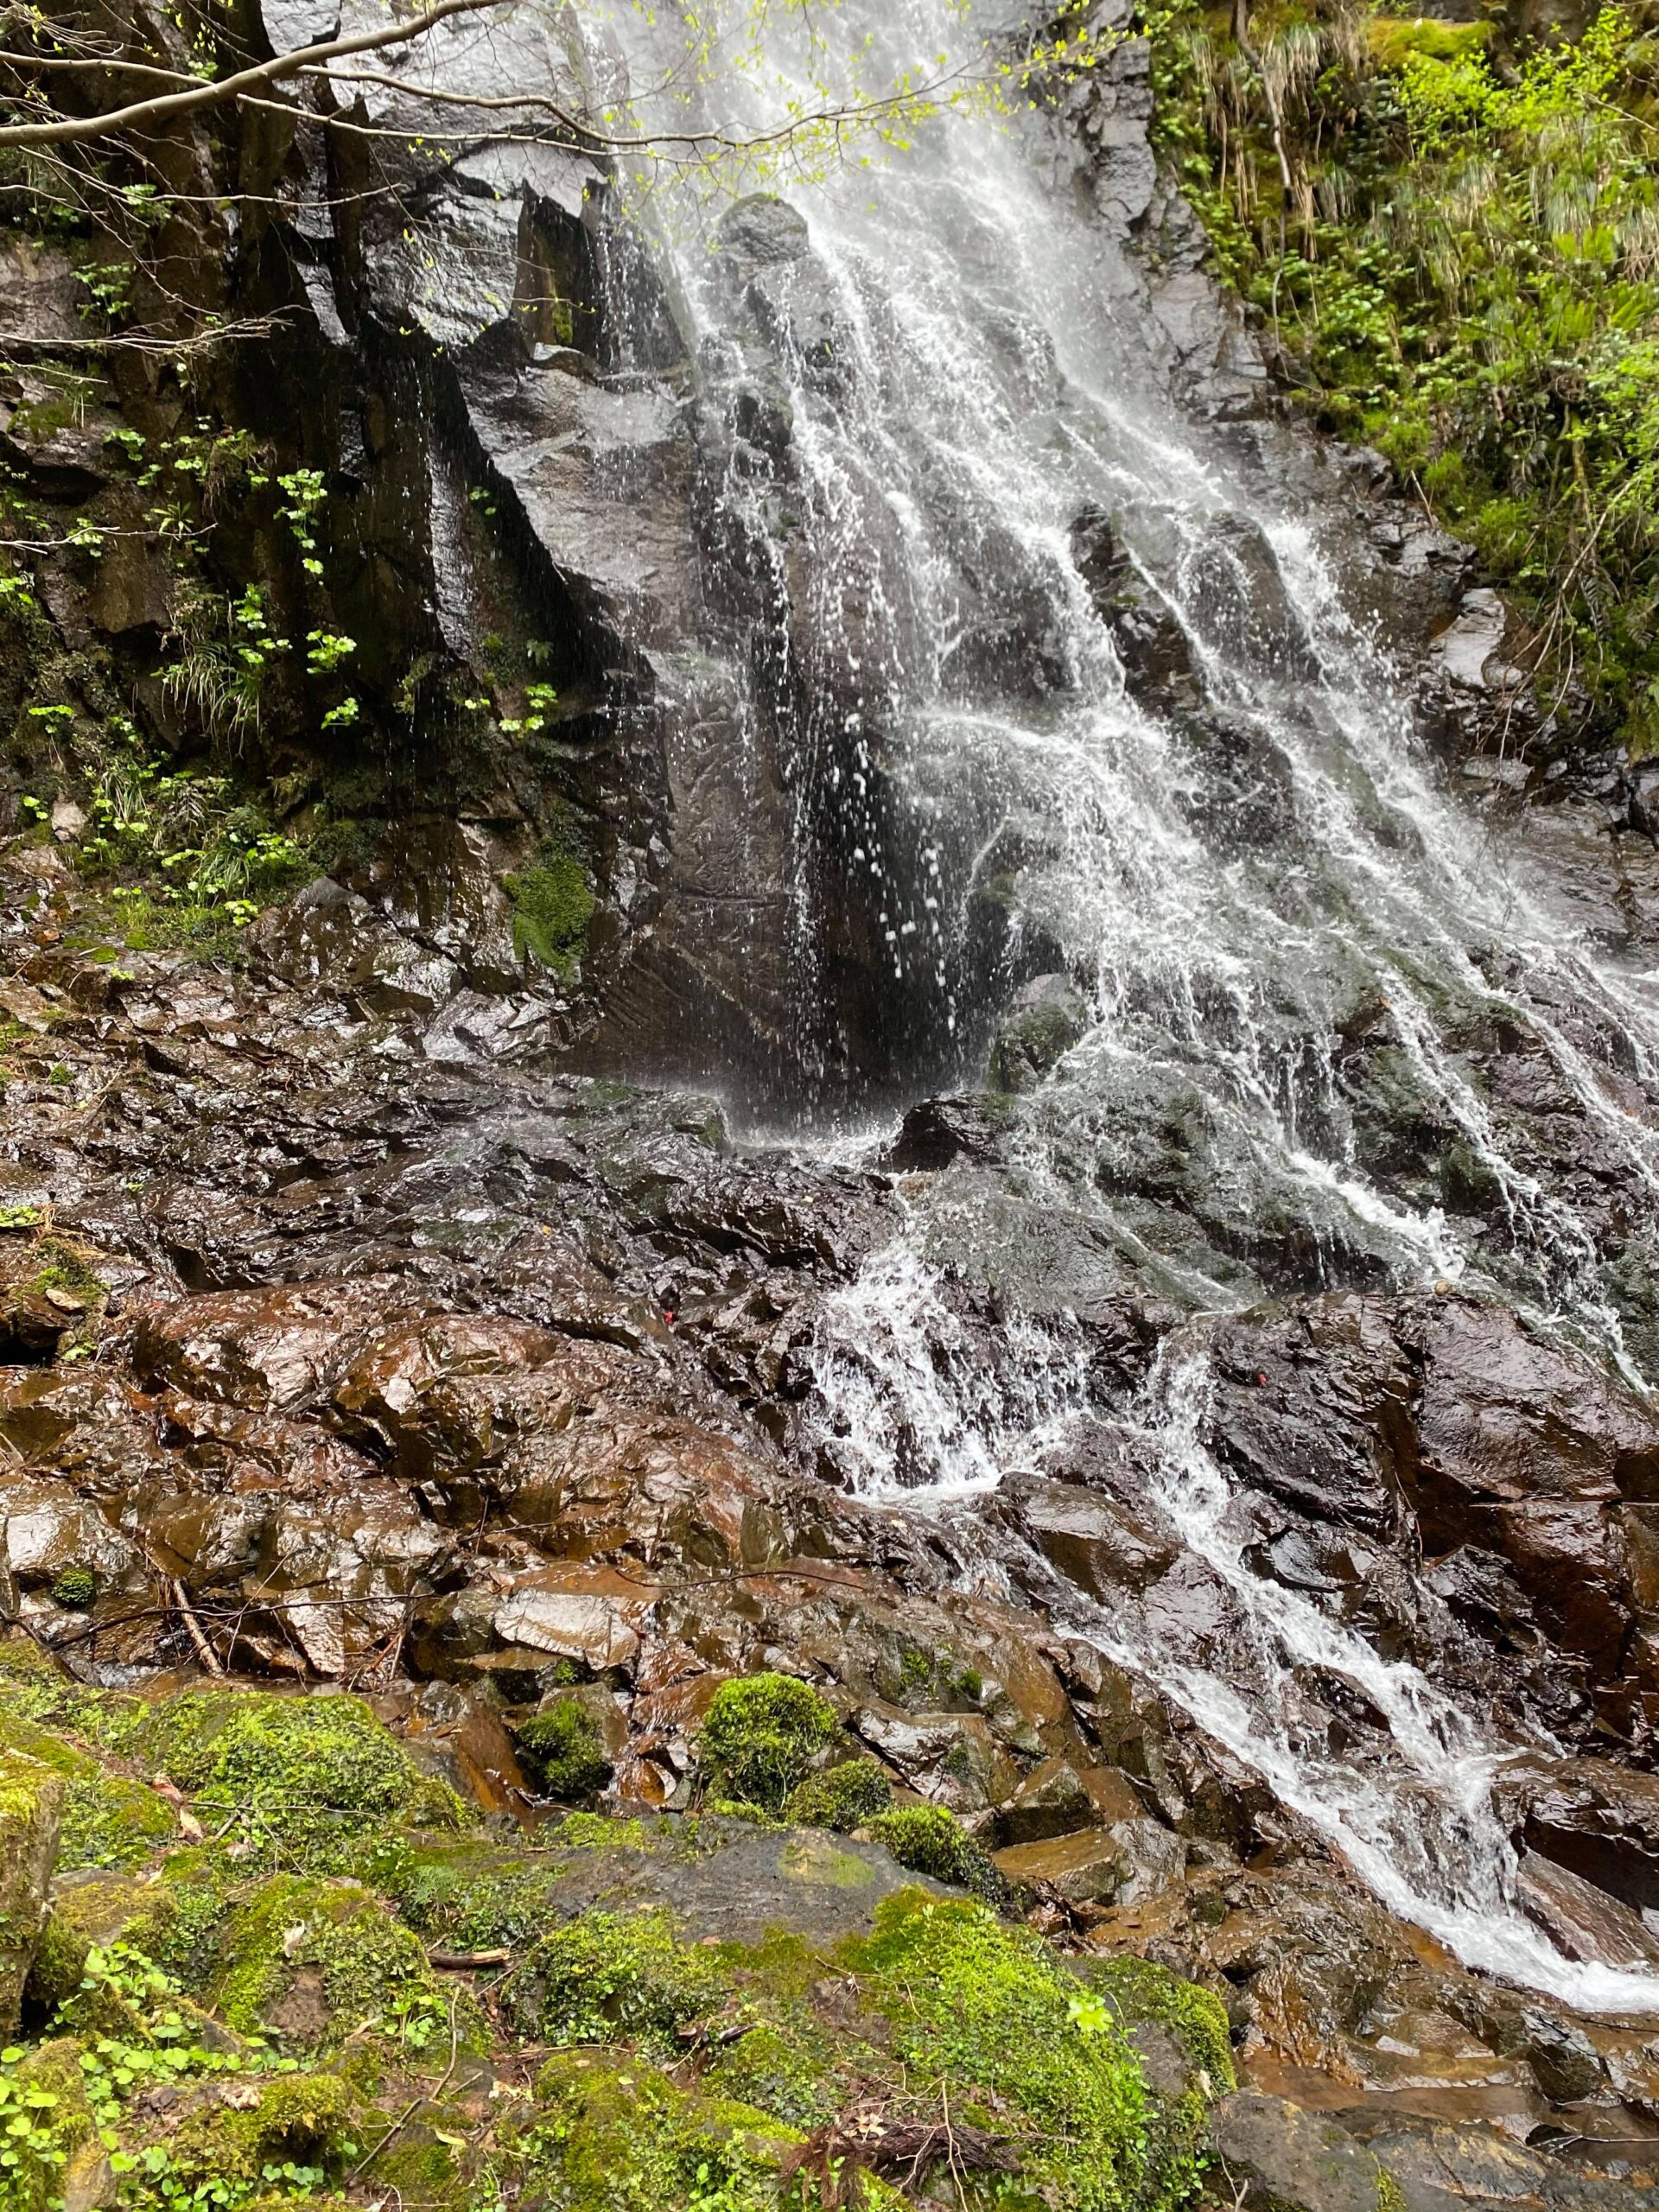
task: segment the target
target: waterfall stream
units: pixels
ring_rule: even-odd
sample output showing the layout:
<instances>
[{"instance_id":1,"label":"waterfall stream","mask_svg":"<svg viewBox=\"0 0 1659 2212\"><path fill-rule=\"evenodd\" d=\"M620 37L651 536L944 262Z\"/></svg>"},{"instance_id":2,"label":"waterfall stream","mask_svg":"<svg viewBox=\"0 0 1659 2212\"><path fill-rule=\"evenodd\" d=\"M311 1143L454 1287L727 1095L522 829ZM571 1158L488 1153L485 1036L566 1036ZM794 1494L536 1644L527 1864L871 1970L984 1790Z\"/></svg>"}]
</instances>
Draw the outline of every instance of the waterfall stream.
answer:
<instances>
[{"instance_id":1,"label":"waterfall stream","mask_svg":"<svg viewBox=\"0 0 1659 2212\"><path fill-rule=\"evenodd\" d=\"M811 618L856 669L857 701L800 728L797 838L839 808L850 867L874 880L894 988L922 992L954 1040L956 1082L977 1081L993 1016L963 948L989 907L1007 918L1003 973L1063 970L1084 999L1081 1033L1043 1079L1009 1102L1002 1171L911 1190L906 1232L830 1304L816 1353L819 1391L853 1488L912 1513L957 1514L1087 1416L1087 1376L1074 1313L1098 1282L1134 1279L1192 1313L1249 1304L1263 1286L1240 1255L1262 1222L1297 1243L1317 1282L1457 1283L1501 1297L1642 1376L1591 1223L1516 1144L1515 1119L1481 1091L1459 1041L1474 1024L1505 1024L1650 1200L1659 1187L1659 978L1597 951L1550 887L1435 785L1384 635L1353 611L1355 507L1338 486L1320 502L1171 401L1164 340L1134 267L1060 157L1050 124L947 114L869 168L855 159L791 196L810 241L777 294L784 320L806 296L835 365L784 342L766 369L787 391L790 531L809 565ZM1202 1662L1144 1607L1107 1617L1081 1596L1065 1626L1154 1683L1327 1837L1383 1900L1475 1965L1590 2007L1659 2008L1659 1979L1567 1960L1516 1904L1516 1860L1491 1801L1493 1773L1515 1746L1406 1662L1387 1659L1305 1595L1252 1573L1228 1522L1229 1479L1203 1444L1204 1360L1166 1351L1130 1415L1154 1469L1155 1502L1233 1598L1237 1624L1226 1653ZM1387 1010L1400 1082L1495 1196L1499 1235L1370 1167L1333 1068L1334 1041L1363 1006ZM1105 517L1147 594L1179 625L1197 683L1192 721L1134 697L1074 550L1079 517ZM1358 1684L1388 1725L1388 1758L1363 1770L1306 1746L1277 1691L1297 1666L1326 1668ZM707 373L731 343L728 264L667 186L651 207ZM879 30L888 59L956 49L962 36L948 0L858 3L825 20L831 42ZM1007 1289L1000 1363L988 1372L950 1310L956 1276ZM804 33L790 16L743 122L782 111ZM825 987L812 958L824 920L803 868L796 916L803 1000ZM1179 1217L1146 1197L1173 1145L1203 1192ZM1201 768L1224 740L1232 798L1207 804ZM658 35L626 14L617 26L639 79ZM731 480L711 494L774 532L751 487Z\"/></svg>"}]
</instances>

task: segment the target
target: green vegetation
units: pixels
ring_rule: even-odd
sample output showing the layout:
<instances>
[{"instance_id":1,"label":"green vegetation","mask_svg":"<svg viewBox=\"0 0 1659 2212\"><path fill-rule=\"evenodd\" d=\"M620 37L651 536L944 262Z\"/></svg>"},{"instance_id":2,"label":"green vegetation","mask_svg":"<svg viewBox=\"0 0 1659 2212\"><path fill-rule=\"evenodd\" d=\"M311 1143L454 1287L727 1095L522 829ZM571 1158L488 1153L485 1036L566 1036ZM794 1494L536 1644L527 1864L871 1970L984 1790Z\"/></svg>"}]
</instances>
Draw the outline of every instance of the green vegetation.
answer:
<instances>
[{"instance_id":1,"label":"green vegetation","mask_svg":"<svg viewBox=\"0 0 1659 2212\"><path fill-rule=\"evenodd\" d=\"M66 1787L57 1863L60 1869L130 1866L148 1857L158 1846L175 1840L177 1825L170 1806L146 1785L109 1769L95 1757L77 1749L57 1734L0 1710L0 1748L36 1760L59 1775Z\"/></svg>"},{"instance_id":2,"label":"green vegetation","mask_svg":"<svg viewBox=\"0 0 1659 2212\"><path fill-rule=\"evenodd\" d=\"M934 1806L910 1805L882 1813L868 1822L869 1832L905 1867L944 1884L964 1887L991 1902L1000 1898L1005 1887L993 1864L947 1809Z\"/></svg>"},{"instance_id":3,"label":"green vegetation","mask_svg":"<svg viewBox=\"0 0 1659 2212\"><path fill-rule=\"evenodd\" d=\"M727 1990L727 1979L710 1953L681 1942L668 1913L654 1909L627 1914L594 1910L547 1936L533 1950L511 2002L528 2031L553 2045L626 2040L671 2050L676 2033L715 2006Z\"/></svg>"},{"instance_id":4,"label":"green vegetation","mask_svg":"<svg viewBox=\"0 0 1659 2212\"><path fill-rule=\"evenodd\" d=\"M67 1565L59 1570L50 1586L50 1595L54 1602L67 1608L84 1610L92 1607L97 1593L97 1579L92 1568L79 1565Z\"/></svg>"},{"instance_id":5,"label":"green vegetation","mask_svg":"<svg viewBox=\"0 0 1659 2212\"><path fill-rule=\"evenodd\" d=\"M537 2082L537 2122L520 2139L519 2157L555 2193L548 2200L577 2212L765 2212L780 2205L780 2158L795 2139L793 2132L764 2113L714 2096L689 2094L662 2076L625 2062L571 2054L552 2060Z\"/></svg>"},{"instance_id":6,"label":"green vegetation","mask_svg":"<svg viewBox=\"0 0 1659 2212\"><path fill-rule=\"evenodd\" d=\"M691 1819L616 1820L582 1812L513 1840L467 1815L356 1699L213 1689L150 1700L74 1682L22 1643L0 1644L0 1735L14 1754L16 1815L32 1818L46 1774L65 1783L67 1884L54 1897L27 1983L29 2031L0 2055L0 2208L39 2212L87 2194L107 2154L124 2212L333 2212L391 2193L412 2212L801 2212L819 2201L891 2212L945 2185L964 2212L1175 2212L1192 2196L1208 2102L1232 2082L1224 2016L1216 2000L1138 1960L1092 1962L1081 1980L1032 1935L976 1902L902 1891L842 1937L777 1930L758 1943L716 1940L679 1913L723 1919L722 1824ZM725 1685L718 1740L772 1788L822 1748L834 1716L810 1685L767 1675ZM474 2061L512 2083L524 2042L554 2053L528 2093L479 2101ZM996 2144L997 2160L954 2175L939 2128L945 2119ZM1179 2056L1153 2092L1128 2033L1154 2021ZM843 1815L880 1771L851 1760L821 1777ZM835 1872L782 1840L787 1876L834 1893ZM142 1772L179 1787L186 1809L133 1778ZM88 1854L98 1827L119 1847Z\"/></svg>"},{"instance_id":7,"label":"green vegetation","mask_svg":"<svg viewBox=\"0 0 1659 2212\"><path fill-rule=\"evenodd\" d=\"M308 855L240 793L232 778L181 769L168 771L146 754L131 724L118 716L99 734L99 759L92 773L87 830L77 849L78 864L94 888L101 891L108 923L129 949L144 950L164 944L224 942L254 918L262 904L287 893L316 873Z\"/></svg>"},{"instance_id":8,"label":"green vegetation","mask_svg":"<svg viewBox=\"0 0 1659 2212\"><path fill-rule=\"evenodd\" d=\"M127 1738L194 1798L221 1834L236 1835L249 1859L276 1859L317 1872L348 1869L365 1839L390 1821L441 1830L461 1826L462 1808L448 1786L423 1774L359 1698L341 1695L303 1697L200 1691L148 1710L130 1726Z\"/></svg>"},{"instance_id":9,"label":"green vegetation","mask_svg":"<svg viewBox=\"0 0 1659 2212\"><path fill-rule=\"evenodd\" d=\"M533 957L545 969L564 977L571 973L578 959L596 902L582 860L568 853L555 853L529 868L503 878L503 887L512 902L514 952L521 961Z\"/></svg>"},{"instance_id":10,"label":"green vegetation","mask_svg":"<svg viewBox=\"0 0 1659 2212\"><path fill-rule=\"evenodd\" d=\"M784 1808L786 1818L793 1821L845 1834L861 1827L891 1807L893 1791L886 1776L872 1759L861 1758L843 1763L818 1774L810 1775L791 1792Z\"/></svg>"},{"instance_id":11,"label":"green vegetation","mask_svg":"<svg viewBox=\"0 0 1659 2212\"><path fill-rule=\"evenodd\" d=\"M1655 47L1622 6L1604 7L1580 39L1510 47L1491 21L1457 26L1372 15L1343 0L1261 8L1241 45L1232 12L1188 4L1148 10L1159 104L1154 130L1209 231L1220 267L1266 324L1290 385L1326 425L1378 447L1447 526L1466 537L1529 620L1541 699L1640 753L1659 748L1659 183L1656 170Z\"/></svg>"},{"instance_id":12,"label":"green vegetation","mask_svg":"<svg viewBox=\"0 0 1659 2212\"><path fill-rule=\"evenodd\" d=\"M566 1696L525 1721L517 1732L517 1749L524 1768L542 1795L563 1802L589 1798L605 1785L612 1771L596 1719L576 1698Z\"/></svg>"},{"instance_id":13,"label":"green vegetation","mask_svg":"<svg viewBox=\"0 0 1659 2212\"><path fill-rule=\"evenodd\" d=\"M920 2082L948 2086L964 2119L995 2112L1004 2127L1012 2118L1022 2139L1022 2178L1030 2194L1058 2212L1114 2212L1133 2196L1144 2168L1148 2100L1141 2068L1122 2031L1111 2020L1081 2021L1073 2005L1077 1985L1033 1936L1003 1925L984 1906L968 1901L935 1902L906 1895L880 1908L876 1934L862 1954L873 2002L892 2021L895 2054Z\"/></svg>"},{"instance_id":14,"label":"green vegetation","mask_svg":"<svg viewBox=\"0 0 1659 2212\"><path fill-rule=\"evenodd\" d=\"M834 1707L810 1684L773 1672L723 1682L715 1694L697 1740L697 1754L705 1778L726 1796L775 1814L839 1731Z\"/></svg>"}]
</instances>

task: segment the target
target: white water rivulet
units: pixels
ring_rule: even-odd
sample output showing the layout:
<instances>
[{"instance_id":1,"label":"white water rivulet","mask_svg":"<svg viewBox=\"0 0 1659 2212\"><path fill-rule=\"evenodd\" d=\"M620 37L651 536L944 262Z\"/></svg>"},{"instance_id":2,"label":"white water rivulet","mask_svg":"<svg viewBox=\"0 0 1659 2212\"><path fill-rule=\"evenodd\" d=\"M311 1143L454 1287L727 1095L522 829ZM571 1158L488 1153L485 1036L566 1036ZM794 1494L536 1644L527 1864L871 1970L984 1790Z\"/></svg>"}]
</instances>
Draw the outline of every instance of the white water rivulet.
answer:
<instances>
[{"instance_id":1,"label":"white water rivulet","mask_svg":"<svg viewBox=\"0 0 1659 2212\"><path fill-rule=\"evenodd\" d=\"M1332 470L1275 474L1277 445L1185 421L1166 380L1172 346L1116 232L1097 216L1047 120L944 116L909 149L793 192L835 369L782 349L791 453L788 528L810 563L814 620L828 632L855 622L861 706L806 733L797 780L803 838L843 798L851 866L875 881L895 988L929 1004L959 1052L918 1067L911 1093L977 1079L991 1018L976 975L1063 970L1085 997L1084 1032L1042 1082L1017 1098L998 1173L954 1173L916 1192L906 1236L836 1301L817 1351L818 1383L851 1480L866 1497L944 1514L998 1484L1087 1414L1074 1313L1099 1289L1131 1281L1191 1313L1259 1299L1263 1245L1300 1252L1306 1281L1488 1289L1595 1346L1641 1386L1643 1354L1592 1223L1529 1154L1522 1118L1481 1087L1461 1044L1482 1023L1510 1028L1647 1205L1659 1194L1659 978L1595 946L1548 884L1442 790L1411 731L1404 683L1352 590L1359 523ZM1160 1507L1236 1603L1232 1648L1202 1665L1138 1614L1108 1622L1079 1597L1070 1626L1154 1681L1330 1839L1390 1907L1430 1929L1465 1961L1591 2007L1659 2008L1659 1980L1567 1960L1515 1904L1516 1865L1489 1789L1510 1745L1408 1663L1388 1661L1308 1597L1252 1573L1227 1522L1228 1479L1202 1445L1203 1362L1166 1355L1135 1409ZM1488 1197L1482 1214L1444 1211L1370 1163L1332 1055L1363 1007L1387 1012L1402 1111L1428 1119ZM1185 636L1198 688L1193 715L1135 703L1075 551L1079 518L1101 517ZM1361 1770L1306 1748L1276 1692L1296 1667L1325 1669L1358 1685L1388 1724L1388 1757ZM721 261L671 186L647 209L710 363L730 317ZM817 25L829 40L877 38L864 75L962 44L946 0L856 4ZM988 1372L950 1306L953 1276L1008 1291L1001 1363ZM791 17L748 93L750 124L782 111L803 33ZM802 1002L828 986L812 964L823 920L804 867L797 914ZM652 70L658 34L626 12L617 22L638 80ZM734 480L715 493L766 532L753 493ZM987 914L1008 932L988 969L973 963Z\"/></svg>"}]
</instances>

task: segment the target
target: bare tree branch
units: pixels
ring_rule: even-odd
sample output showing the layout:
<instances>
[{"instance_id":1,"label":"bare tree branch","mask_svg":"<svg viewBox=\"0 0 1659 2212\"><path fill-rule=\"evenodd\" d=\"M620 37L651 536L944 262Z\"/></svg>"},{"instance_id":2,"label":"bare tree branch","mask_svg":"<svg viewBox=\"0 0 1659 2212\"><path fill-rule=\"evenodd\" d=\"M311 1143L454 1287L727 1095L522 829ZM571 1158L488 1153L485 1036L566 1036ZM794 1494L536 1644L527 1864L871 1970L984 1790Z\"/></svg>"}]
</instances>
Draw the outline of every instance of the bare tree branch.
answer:
<instances>
[{"instance_id":1,"label":"bare tree branch","mask_svg":"<svg viewBox=\"0 0 1659 2212\"><path fill-rule=\"evenodd\" d=\"M330 60L408 42L423 35L445 18L500 5L502 0L441 0L417 16L377 30L298 48L231 76L171 94L159 95L116 110L82 118L58 118L49 122L0 125L0 149L88 141L124 130L238 100L245 93L282 80Z\"/></svg>"}]
</instances>

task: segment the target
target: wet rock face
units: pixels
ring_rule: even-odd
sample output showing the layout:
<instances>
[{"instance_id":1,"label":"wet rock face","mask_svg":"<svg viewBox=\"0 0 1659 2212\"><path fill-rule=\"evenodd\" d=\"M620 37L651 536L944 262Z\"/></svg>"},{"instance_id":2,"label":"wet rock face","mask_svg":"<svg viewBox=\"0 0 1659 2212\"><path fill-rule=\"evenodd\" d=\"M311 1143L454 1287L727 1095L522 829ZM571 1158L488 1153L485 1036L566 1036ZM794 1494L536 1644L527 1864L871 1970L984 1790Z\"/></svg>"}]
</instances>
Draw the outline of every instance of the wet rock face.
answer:
<instances>
[{"instance_id":1,"label":"wet rock face","mask_svg":"<svg viewBox=\"0 0 1659 2212\"><path fill-rule=\"evenodd\" d=\"M1590 1358L1534 1334L1508 1311L1452 1295L1405 1303L1349 1296L1222 1324L1216 1332L1210 1446L1250 1491L1272 1504L1254 1558L1260 1570L1398 1638L1429 1664L1448 1666L1574 1735L1610 1727L1645 1758L1653 1723L1645 1510L1630 1502L1644 1495L1659 1430L1649 1409Z\"/></svg>"}]
</instances>

